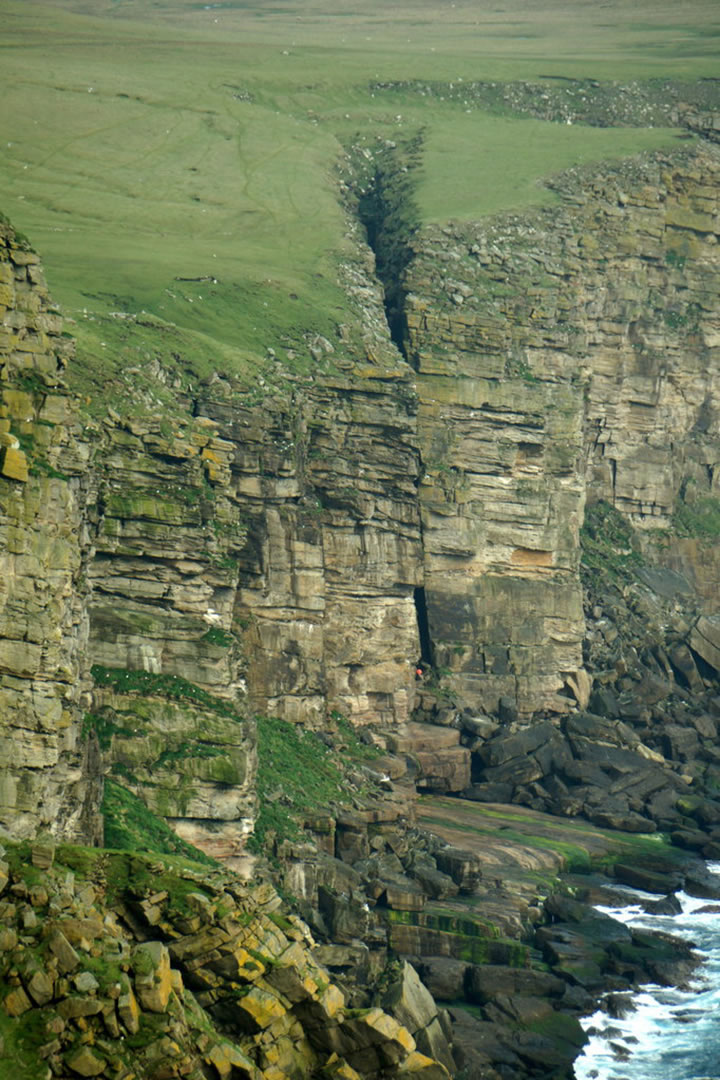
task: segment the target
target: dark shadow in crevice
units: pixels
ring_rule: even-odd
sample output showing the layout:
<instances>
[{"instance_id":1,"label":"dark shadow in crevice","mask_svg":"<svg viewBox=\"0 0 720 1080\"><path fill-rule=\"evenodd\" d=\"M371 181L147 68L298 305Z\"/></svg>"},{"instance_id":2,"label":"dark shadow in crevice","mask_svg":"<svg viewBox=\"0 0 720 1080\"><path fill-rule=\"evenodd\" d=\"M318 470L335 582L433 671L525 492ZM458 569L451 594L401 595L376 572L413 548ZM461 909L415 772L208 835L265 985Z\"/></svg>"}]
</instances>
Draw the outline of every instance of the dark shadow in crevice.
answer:
<instances>
[{"instance_id":1,"label":"dark shadow in crevice","mask_svg":"<svg viewBox=\"0 0 720 1080\"><path fill-rule=\"evenodd\" d=\"M434 653L430 632L425 591L424 587L415 587L414 592L414 599L416 611L420 649L421 662L423 666L429 668L433 667Z\"/></svg>"},{"instance_id":2,"label":"dark shadow in crevice","mask_svg":"<svg viewBox=\"0 0 720 1080\"><path fill-rule=\"evenodd\" d=\"M383 286L385 312L391 338L403 356L407 358L405 304L407 292L405 284L406 271L414 256L412 239L419 226L419 214L414 198L414 172L418 164L422 140L420 134L403 145L394 145L376 153L374 170L358 199L357 208L358 217L365 228L368 243L375 255L377 275Z\"/></svg>"}]
</instances>

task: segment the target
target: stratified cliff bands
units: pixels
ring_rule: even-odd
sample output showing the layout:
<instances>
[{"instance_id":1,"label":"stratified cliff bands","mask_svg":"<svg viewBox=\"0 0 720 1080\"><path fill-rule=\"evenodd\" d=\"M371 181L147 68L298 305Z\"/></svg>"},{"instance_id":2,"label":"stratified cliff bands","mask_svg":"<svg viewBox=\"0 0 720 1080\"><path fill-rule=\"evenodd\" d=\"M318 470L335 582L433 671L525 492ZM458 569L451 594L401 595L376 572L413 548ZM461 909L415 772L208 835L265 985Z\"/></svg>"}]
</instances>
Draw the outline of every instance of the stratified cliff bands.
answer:
<instances>
[{"instance_id":1,"label":"stratified cliff bands","mask_svg":"<svg viewBox=\"0 0 720 1080\"><path fill-rule=\"evenodd\" d=\"M0 688L1 699L0 816L15 836L32 835L39 826L49 826L66 836L94 840L102 835L99 813L100 762L92 743L81 739L80 696L87 679L88 597L87 577L90 548L87 508L89 450L72 397L61 385L61 374L73 352L71 340L63 335L61 317L52 307L37 256L6 226L0 226L0 395L0 483L3 489L0 504Z\"/></svg>"},{"instance_id":2,"label":"stratified cliff bands","mask_svg":"<svg viewBox=\"0 0 720 1080\"><path fill-rule=\"evenodd\" d=\"M407 362L391 343L367 258L347 269L349 295L359 304L366 329L324 374L277 377L255 396L221 377L177 404L176 413L86 420L61 378L71 344L47 298L36 257L3 228L3 644L3 688L13 733L3 784L4 821L19 835L48 822L56 832L93 835L93 740L80 741L78 702L94 667L178 677L251 713L264 713L318 727L334 711L359 724L396 725L409 721L416 699L416 660L431 664L462 709L495 713L501 700L521 717L587 706L592 683L581 656L585 625L579 567L579 533L586 501L605 499L650 537L672 532L680 504L703 506L718 495L718 149L694 143L684 151L558 177L558 207L476 225L426 229L414 237L414 256L404 280ZM132 762L117 735L121 765L153 772L143 798L190 834L208 825L217 852L235 850L253 821L253 731L220 724L205 733L206 756L181 785L182 747L196 738L199 723L187 706L167 705L161 723L152 709L134 715ZM714 547L681 533L662 557L695 586L708 615L713 615ZM112 698L100 687L89 713L124 710L115 685ZM313 355L333 354L332 342L321 340ZM91 785L80 798L70 785Z\"/></svg>"},{"instance_id":3,"label":"stratified cliff bands","mask_svg":"<svg viewBox=\"0 0 720 1080\"><path fill-rule=\"evenodd\" d=\"M468 706L494 710L499 696L510 695L522 713L588 704L581 652L584 624L578 568L578 533L586 500L605 499L643 530L670 529L678 498L691 484L696 498L717 496L718 428L718 155L714 146L666 157L660 155L616 169L565 174L555 182L563 204L533 215L508 217L478 226L437 229L422 234L407 280L408 357L418 372L418 435L426 468L419 494L423 517L426 599L436 663L457 672L453 681ZM687 570L696 581L707 577L685 544Z\"/></svg>"},{"instance_id":4,"label":"stratified cliff bands","mask_svg":"<svg viewBox=\"0 0 720 1080\"><path fill-rule=\"evenodd\" d=\"M714 899L719 891L686 852L720 853L718 725L720 518L720 150L691 136L679 150L559 175L553 208L420 230L404 238L405 269L392 296L392 338L370 250L356 236L343 272L348 310L335 338L306 341L309 363L288 371L271 348L254 384L221 370L189 391L153 360L168 405L156 409L141 393L127 410L91 408L72 377L73 342L48 297L37 257L8 224L0 224L0 822L9 846L0 879L5 1017L45 1025L39 1053L53 1076L132 1076L133 1061L105 1042L135 1038L141 1077L445 1077L566 1076L584 1038L577 1017L603 989L684 977L693 962L686 952L608 927L583 904L551 896L560 871L614 858L618 879L655 890L680 887ZM54 842L101 844L104 784L106 842L159 836L157 849L225 861L221 872L62 849L53 869ZM248 872L248 849L272 857L275 877L325 944L315 952L305 925L273 914L281 903L266 883L240 885L231 871ZM481 1022L458 1010L439 1013L411 966L386 967L392 954L412 959L436 999L480 1006ZM633 865L651 852L655 861L644 877ZM113 954L113 980L97 976Z\"/></svg>"}]
</instances>

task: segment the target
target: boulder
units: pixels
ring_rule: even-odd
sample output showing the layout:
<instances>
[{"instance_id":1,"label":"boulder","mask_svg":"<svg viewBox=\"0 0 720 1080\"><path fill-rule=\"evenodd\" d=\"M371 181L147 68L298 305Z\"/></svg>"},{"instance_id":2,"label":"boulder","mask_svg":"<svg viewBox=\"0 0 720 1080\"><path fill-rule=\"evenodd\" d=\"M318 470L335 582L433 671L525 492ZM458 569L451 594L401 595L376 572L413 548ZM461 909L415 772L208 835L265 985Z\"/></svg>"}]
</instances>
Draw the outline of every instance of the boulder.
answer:
<instances>
[{"instance_id":1,"label":"boulder","mask_svg":"<svg viewBox=\"0 0 720 1080\"><path fill-rule=\"evenodd\" d=\"M489 964L487 965L472 965L467 972L465 982L465 992L470 1001L484 1004L500 996L511 997L522 995L527 996L561 997L566 985L563 980L548 972L537 971L532 969Z\"/></svg>"},{"instance_id":2,"label":"boulder","mask_svg":"<svg viewBox=\"0 0 720 1080\"><path fill-rule=\"evenodd\" d=\"M486 782L471 785L462 792L462 798L472 801L494 803L509 803L512 798L514 787L512 783L490 782Z\"/></svg>"},{"instance_id":3,"label":"boulder","mask_svg":"<svg viewBox=\"0 0 720 1080\"><path fill-rule=\"evenodd\" d=\"M419 968L423 983L436 1001L456 1001L462 998L464 993L465 976L469 966L467 962L448 957L438 956L426 956L421 958Z\"/></svg>"},{"instance_id":4,"label":"boulder","mask_svg":"<svg viewBox=\"0 0 720 1080\"><path fill-rule=\"evenodd\" d=\"M421 1053L440 1062L449 1070L451 1076L456 1075L456 1066L449 1036L440 1017L436 1017L426 1027L422 1028L415 1033L417 1048Z\"/></svg>"},{"instance_id":5,"label":"boulder","mask_svg":"<svg viewBox=\"0 0 720 1080\"><path fill-rule=\"evenodd\" d=\"M702 659L716 671L720 672L720 614L711 616L701 616L697 621L690 634L690 646Z\"/></svg>"},{"instance_id":6,"label":"boulder","mask_svg":"<svg viewBox=\"0 0 720 1080\"><path fill-rule=\"evenodd\" d=\"M593 823L605 828L633 833L654 833L657 828L655 821L649 818L631 811L615 811L611 810L604 812L600 810L595 810L587 815Z\"/></svg>"},{"instance_id":7,"label":"boulder","mask_svg":"<svg viewBox=\"0 0 720 1080\"><path fill-rule=\"evenodd\" d=\"M557 728L548 722L541 722L530 726L510 735L500 735L490 740L480 752L480 757L488 767L495 767L503 765L513 759L522 759L533 753L557 733Z\"/></svg>"},{"instance_id":8,"label":"boulder","mask_svg":"<svg viewBox=\"0 0 720 1080\"><path fill-rule=\"evenodd\" d=\"M356 1053L347 1055L349 1063L362 1072L368 1059L368 1050L375 1050L381 1067L394 1067L416 1049L415 1041L407 1029L379 1008L371 1008L362 1015L347 1019L342 1027L348 1030L354 1038L359 1049Z\"/></svg>"},{"instance_id":9,"label":"boulder","mask_svg":"<svg viewBox=\"0 0 720 1080\"><path fill-rule=\"evenodd\" d=\"M425 865L415 865L412 869L412 874L414 878L420 885L424 893L432 899L448 899L458 894L459 887L449 875Z\"/></svg>"},{"instance_id":10,"label":"boulder","mask_svg":"<svg viewBox=\"0 0 720 1080\"><path fill-rule=\"evenodd\" d=\"M671 663L679 677L680 684L684 682L693 693L700 694L704 693L704 683L698 669L691 651L686 644L679 644L670 652L669 657Z\"/></svg>"},{"instance_id":11,"label":"boulder","mask_svg":"<svg viewBox=\"0 0 720 1080\"><path fill-rule=\"evenodd\" d=\"M133 1035L138 1033L140 1022L140 1010L135 996L129 984L117 1000L117 1014L129 1035Z\"/></svg>"},{"instance_id":12,"label":"boulder","mask_svg":"<svg viewBox=\"0 0 720 1080\"><path fill-rule=\"evenodd\" d=\"M656 870L617 861L614 866L614 876L625 885L662 896L667 895L668 891L675 891L683 887L684 878L682 874L671 869Z\"/></svg>"},{"instance_id":13,"label":"boulder","mask_svg":"<svg viewBox=\"0 0 720 1080\"><path fill-rule=\"evenodd\" d=\"M69 1068L75 1073L83 1077L93 1077L98 1076L105 1072L108 1063L102 1058L89 1046L85 1046L66 1057L66 1062Z\"/></svg>"},{"instance_id":14,"label":"boulder","mask_svg":"<svg viewBox=\"0 0 720 1080\"><path fill-rule=\"evenodd\" d=\"M700 748L699 737L694 727L685 727L675 724L669 724L664 726L662 734L662 743L665 756L673 760L686 762L695 758Z\"/></svg>"},{"instance_id":15,"label":"boulder","mask_svg":"<svg viewBox=\"0 0 720 1080\"><path fill-rule=\"evenodd\" d=\"M685 870L684 889L689 895L699 898L720 899L720 882L717 876L710 873L703 865L696 865Z\"/></svg>"},{"instance_id":16,"label":"boulder","mask_svg":"<svg viewBox=\"0 0 720 1080\"><path fill-rule=\"evenodd\" d=\"M481 1077L485 1080L493 1080L501 1075L493 1066L502 1067L502 1076L522 1076L521 1063L516 1053L509 1047L506 1027L487 1021L481 1021L462 1008L450 1008L449 1013L452 1024L453 1041L459 1070L465 1070L468 1076Z\"/></svg>"},{"instance_id":17,"label":"boulder","mask_svg":"<svg viewBox=\"0 0 720 1080\"><path fill-rule=\"evenodd\" d=\"M436 861L439 870L450 877L457 885L461 893L470 893L474 892L482 876L480 859L474 853L452 846L447 846L439 850L436 854Z\"/></svg>"},{"instance_id":18,"label":"boulder","mask_svg":"<svg viewBox=\"0 0 720 1080\"><path fill-rule=\"evenodd\" d=\"M18 1017L32 1008L32 1002L22 987L18 986L11 989L4 999L3 1005L6 1013L11 1017Z\"/></svg>"},{"instance_id":19,"label":"boulder","mask_svg":"<svg viewBox=\"0 0 720 1080\"><path fill-rule=\"evenodd\" d=\"M396 1076L412 1080L450 1080L451 1074L445 1066L417 1051L412 1051L398 1068L396 1072Z\"/></svg>"},{"instance_id":20,"label":"boulder","mask_svg":"<svg viewBox=\"0 0 720 1080\"><path fill-rule=\"evenodd\" d=\"M150 941L137 946L133 954L133 968L135 975L135 988L141 1007L152 1012L165 1012L173 987L168 949L160 941Z\"/></svg>"},{"instance_id":21,"label":"boulder","mask_svg":"<svg viewBox=\"0 0 720 1080\"><path fill-rule=\"evenodd\" d=\"M45 971L41 969L37 969L33 973L26 985L27 992L36 1004L41 1007L51 1001L54 993L54 985L53 981Z\"/></svg>"},{"instance_id":22,"label":"boulder","mask_svg":"<svg viewBox=\"0 0 720 1080\"><path fill-rule=\"evenodd\" d=\"M682 905L674 893L669 893L660 900L647 902L644 906L647 913L659 915L676 915L682 913Z\"/></svg>"},{"instance_id":23,"label":"boulder","mask_svg":"<svg viewBox=\"0 0 720 1080\"><path fill-rule=\"evenodd\" d=\"M565 730L568 735L582 736L598 743L604 743L614 746L630 748L636 747L640 742L639 736L627 725L619 719L609 719L605 716L599 716L592 713L580 713L569 716L565 723Z\"/></svg>"},{"instance_id":24,"label":"boulder","mask_svg":"<svg viewBox=\"0 0 720 1080\"><path fill-rule=\"evenodd\" d=\"M49 942L50 950L57 959L59 968L62 973L68 973L74 970L78 965L80 961L78 954L68 941L65 935L60 929L57 928L52 931Z\"/></svg>"},{"instance_id":25,"label":"boulder","mask_svg":"<svg viewBox=\"0 0 720 1080\"><path fill-rule=\"evenodd\" d=\"M381 999L382 1008L388 1012L414 1035L421 1028L427 1027L437 1016L438 1010L432 996L413 967L407 961L403 961L399 973Z\"/></svg>"}]
</instances>

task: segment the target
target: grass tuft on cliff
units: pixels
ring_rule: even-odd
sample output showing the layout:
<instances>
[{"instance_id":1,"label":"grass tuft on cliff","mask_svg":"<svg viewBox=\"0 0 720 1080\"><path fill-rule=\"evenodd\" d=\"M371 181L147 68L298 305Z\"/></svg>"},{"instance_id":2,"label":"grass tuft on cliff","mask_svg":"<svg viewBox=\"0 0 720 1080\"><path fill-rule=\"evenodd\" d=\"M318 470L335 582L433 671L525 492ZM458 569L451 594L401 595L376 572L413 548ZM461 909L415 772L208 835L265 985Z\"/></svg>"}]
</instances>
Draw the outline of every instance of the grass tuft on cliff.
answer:
<instances>
[{"instance_id":1,"label":"grass tuft on cliff","mask_svg":"<svg viewBox=\"0 0 720 1080\"><path fill-rule=\"evenodd\" d=\"M120 694L140 694L144 696L159 696L177 700L184 700L201 706L221 716L233 718L237 716L237 712L230 703L211 694L195 684L177 675L150 672L133 669L108 668L101 665L92 665L91 674L96 686L110 688Z\"/></svg>"},{"instance_id":2,"label":"grass tuft on cliff","mask_svg":"<svg viewBox=\"0 0 720 1080\"><path fill-rule=\"evenodd\" d=\"M177 855L205 865L217 865L215 861L197 848L178 837L165 821L150 811L140 798L111 778L106 777L102 810L104 822L104 847L117 850L151 852L166 855Z\"/></svg>"},{"instance_id":3,"label":"grass tuft on cliff","mask_svg":"<svg viewBox=\"0 0 720 1080\"><path fill-rule=\"evenodd\" d=\"M274 717L257 717L257 746L258 762L255 786L258 798L258 816L248 846L252 851L271 854L275 843L302 837L306 820L337 806L349 806L371 786L372 778L355 772L358 767L373 761L380 752L363 743L344 716L332 715L333 735L319 734ZM173 831L121 782L124 774L131 785L137 782L127 766L117 763L112 767L113 777L107 777L103 807L106 846L123 850L140 850L181 855L200 861L215 862L177 837ZM96 666L91 671L96 686L109 688L122 695L150 696L188 703L229 719L244 720L232 705L179 676ZM103 748L107 750L113 733L127 733L102 714L87 714L84 731L94 730ZM208 749L183 744L174 751L166 750L156 764L184 758L190 751L195 756L207 756Z\"/></svg>"},{"instance_id":4,"label":"grass tuft on cliff","mask_svg":"<svg viewBox=\"0 0 720 1080\"><path fill-rule=\"evenodd\" d=\"M616 584L635 581L637 569L645 563L638 548L632 526L621 513L604 500L600 500L586 507L584 523L581 530L581 574L586 585L597 584L597 576Z\"/></svg>"},{"instance_id":5,"label":"grass tuft on cliff","mask_svg":"<svg viewBox=\"0 0 720 1080\"><path fill-rule=\"evenodd\" d=\"M700 496L691 501L686 500L678 502L673 515L673 529L677 536L695 538L706 542L716 541L720 535L720 499L710 496Z\"/></svg>"},{"instance_id":6,"label":"grass tuft on cliff","mask_svg":"<svg viewBox=\"0 0 720 1080\"><path fill-rule=\"evenodd\" d=\"M373 760L378 753L361 742L347 721L339 719L332 747L316 732L304 730L289 722L277 718L259 717L257 721L258 745L258 765L256 785L259 801L259 810L254 832L248 844L251 850L270 854L273 842L301 838L304 823L308 819L339 806L349 806L365 785L358 786L357 779L350 776L357 765Z\"/></svg>"}]
</instances>

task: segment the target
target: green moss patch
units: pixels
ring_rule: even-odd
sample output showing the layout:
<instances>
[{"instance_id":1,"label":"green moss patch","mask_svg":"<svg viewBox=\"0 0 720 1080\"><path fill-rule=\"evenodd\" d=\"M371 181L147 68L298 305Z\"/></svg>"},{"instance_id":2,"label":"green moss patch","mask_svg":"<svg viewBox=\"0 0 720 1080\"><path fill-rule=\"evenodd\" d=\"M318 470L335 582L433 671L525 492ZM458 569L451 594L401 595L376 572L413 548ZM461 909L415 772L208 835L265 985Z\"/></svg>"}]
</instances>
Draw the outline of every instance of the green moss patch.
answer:
<instances>
[{"instance_id":1,"label":"green moss patch","mask_svg":"<svg viewBox=\"0 0 720 1080\"><path fill-rule=\"evenodd\" d=\"M603 499L587 507L583 526L581 530L581 573L586 584L597 584L596 575L600 575L607 580L617 583L629 582L635 580L637 569L645 563L639 550L632 526L622 514Z\"/></svg>"},{"instance_id":2,"label":"green moss patch","mask_svg":"<svg viewBox=\"0 0 720 1080\"><path fill-rule=\"evenodd\" d=\"M674 531L681 537L694 537L704 541L717 541L720 536L720 499L708 496L698 498L691 502L681 501L675 509L672 522Z\"/></svg>"},{"instance_id":3,"label":"green moss patch","mask_svg":"<svg viewBox=\"0 0 720 1080\"><path fill-rule=\"evenodd\" d=\"M47 1016L40 1009L32 1009L20 1017L11 1018L0 1007L0 1063L5 1071L3 1075L11 1076L17 1080L34 1080L45 1075L47 1066L38 1052L41 1047L49 1042L51 1038L46 1029Z\"/></svg>"},{"instance_id":4,"label":"green moss patch","mask_svg":"<svg viewBox=\"0 0 720 1080\"><path fill-rule=\"evenodd\" d=\"M96 686L113 688L117 693L127 694L152 695L196 703L221 716L239 718L237 711L228 702L218 698L180 676L154 673L136 670L108 668L95 664L90 671Z\"/></svg>"},{"instance_id":5,"label":"green moss patch","mask_svg":"<svg viewBox=\"0 0 720 1080\"><path fill-rule=\"evenodd\" d=\"M314 731L306 731L282 719L261 717L257 719L258 761L256 788L259 799L259 812L249 847L254 851L262 850L271 839L281 840L300 836L305 818L320 811L348 804L357 787L349 782L348 772L361 761L373 760L377 753L360 742L351 726L340 719L334 747L329 747Z\"/></svg>"},{"instance_id":6,"label":"green moss patch","mask_svg":"<svg viewBox=\"0 0 720 1080\"><path fill-rule=\"evenodd\" d=\"M162 819L151 812L139 798L115 780L108 777L105 782L105 788L102 810L104 821L104 843L108 848L135 851L143 851L179 855L203 864L216 865L212 859L177 836Z\"/></svg>"}]
</instances>

